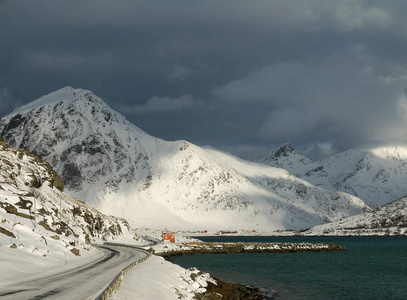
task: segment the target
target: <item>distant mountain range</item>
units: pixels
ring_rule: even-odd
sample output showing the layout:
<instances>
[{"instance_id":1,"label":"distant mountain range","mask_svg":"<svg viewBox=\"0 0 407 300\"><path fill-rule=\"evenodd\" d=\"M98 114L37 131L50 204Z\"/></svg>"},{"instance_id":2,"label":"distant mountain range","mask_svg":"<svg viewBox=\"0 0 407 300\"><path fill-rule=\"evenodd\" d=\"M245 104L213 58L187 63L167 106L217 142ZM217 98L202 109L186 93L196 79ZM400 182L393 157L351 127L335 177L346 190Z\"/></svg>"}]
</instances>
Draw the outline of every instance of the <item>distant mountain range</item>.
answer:
<instances>
[{"instance_id":1,"label":"distant mountain range","mask_svg":"<svg viewBox=\"0 0 407 300\"><path fill-rule=\"evenodd\" d=\"M315 185L329 190L347 192L362 199L366 203L375 209L343 219L311 228L300 234L306 235L349 235L353 236L368 235L407 235L407 229L407 170L407 147L401 146L392 146L369 149L352 149L319 161L314 161L299 153L290 144L285 144L265 157L261 162L270 165L286 169L295 175Z\"/></svg>"},{"instance_id":2,"label":"distant mountain range","mask_svg":"<svg viewBox=\"0 0 407 300\"><path fill-rule=\"evenodd\" d=\"M301 232L302 235L321 235L344 236L390 236L407 235L407 197L404 197L368 212L349 217L342 220L317 226Z\"/></svg>"},{"instance_id":3,"label":"distant mountain range","mask_svg":"<svg viewBox=\"0 0 407 300\"><path fill-rule=\"evenodd\" d=\"M70 194L85 201L105 213L125 217L133 226L142 227L201 230L242 229L270 230L277 229L301 229L343 218L370 210L361 199L337 188L333 191L326 190L323 185L318 186L298 177L294 176L295 172L261 164L249 162L211 148L202 148L185 141L165 141L148 135L109 107L90 91L66 87L18 108L0 120L0 134L11 146L30 150L49 162L65 181L65 190ZM314 170L311 175L317 179L318 170ZM300 166L300 161L293 164Z\"/></svg>"},{"instance_id":4,"label":"distant mountain range","mask_svg":"<svg viewBox=\"0 0 407 300\"><path fill-rule=\"evenodd\" d=\"M401 146L392 146L368 149L353 149L340 153L319 161L313 161L307 157L299 153L289 144L285 144L275 151L266 156L261 162L268 165L285 169L294 175L312 184L328 190L349 193L361 199L372 208L378 207L407 195L407 147Z\"/></svg>"}]
</instances>

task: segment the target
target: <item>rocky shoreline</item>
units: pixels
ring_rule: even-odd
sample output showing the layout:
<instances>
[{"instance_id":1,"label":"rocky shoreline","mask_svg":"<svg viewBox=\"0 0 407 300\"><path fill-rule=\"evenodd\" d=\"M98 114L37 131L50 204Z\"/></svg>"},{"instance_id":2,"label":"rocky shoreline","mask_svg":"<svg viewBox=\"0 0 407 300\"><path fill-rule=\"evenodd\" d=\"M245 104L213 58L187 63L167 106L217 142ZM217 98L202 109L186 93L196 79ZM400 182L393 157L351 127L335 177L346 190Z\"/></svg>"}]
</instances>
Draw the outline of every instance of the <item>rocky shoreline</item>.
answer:
<instances>
[{"instance_id":1,"label":"rocky shoreline","mask_svg":"<svg viewBox=\"0 0 407 300\"><path fill-rule=\"evenodd\" d=\"M169 249L155 254L166 258L167 257L196 254L219 254L242 253L283 253L306 252L324 252L347 251L346 247L335 245L331 243L256 243L227 243L205 242L191 242L185 243L174 249Z\"/></svg>"},{"instance_id":2,"label":"rocky shoreline","mask_svg":"<svg viewBox=\"0 0 407 300\"><path fill-rule=\"evenodd\" d=\"M220 254L243 253L286 253L309 252L325 252L346 251L347 248L329 243L309 243L305 242L301 243L242 243L220 242L206 242L195 241L191 242L186 242L178 244L170 244L164 245L160 251L156 251L155 255L161 256L165 258L176 256L199 254ZM242 299L255 300L269 300L276 299L278 294L276 290L267 290L235 283L227 282L217 278L213 278L217 283L208 282L205 293L195 295L195 299L204 300L217 300L221 299L226 300Z\"/></svg>"},{"instance_id":3,"label":"rocky shoreline","mask_svg":"<svg viewBox=\"0 0 407 300\"><path fill-rule=\"evenodd\" d=\"M243 299L250 300L271 300L276 299L277 292L273 290L270 291L257 288L256 287L246 286L236 283L226 282L217 278L213 278L216 282L216 284L209 282L205 293L196 295L195 298L199 300L220 300L218 299L227 300Z\"/></svg>"}]
</instances>

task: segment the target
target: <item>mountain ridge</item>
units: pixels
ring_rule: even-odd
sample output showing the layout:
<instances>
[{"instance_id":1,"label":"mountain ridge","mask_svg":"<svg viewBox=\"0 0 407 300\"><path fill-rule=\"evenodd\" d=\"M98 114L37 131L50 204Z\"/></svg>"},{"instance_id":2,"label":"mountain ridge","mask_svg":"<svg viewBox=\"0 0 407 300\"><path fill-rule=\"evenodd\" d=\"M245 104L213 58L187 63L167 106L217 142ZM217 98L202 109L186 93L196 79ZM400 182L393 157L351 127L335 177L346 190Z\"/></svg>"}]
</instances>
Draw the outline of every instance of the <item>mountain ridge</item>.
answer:
<instances>
[{"instance_id":1,"label":"mountain ridge","mask_svg":"<svg viewBox=\"0 0 407 300\"><path fill-rule=\"evenodd\" d=\"M371 211L349 217L341 220L326 224L319 225L302 231L300 234L305 235L352 236L405 236L407 233L407 197L404 197L388 203Z\"/></svg>"},{"instance_id":2,"label":"mountain ridge","mask_svg":"<svg viewBox=\"0 0 407 300\"><path fill-rule=\"evenodd\" d=\"M341 192L330 192L297 178L284 170L245 161L211 148L202 148L185 141L166 141L150 136L110 108L99 98L89 91L65 88L40 98L0 120L0 135L11 145L31 150L46 159L61 175L65 182L66 189L69 193L104 212L124 217L135 226L150 226L195 229L222 229L237 228L269 229L284 228L301 229L362 212L369 209L360 199ZM48 98L57 97L57 101Z\"/></svg>"}]
</instances>

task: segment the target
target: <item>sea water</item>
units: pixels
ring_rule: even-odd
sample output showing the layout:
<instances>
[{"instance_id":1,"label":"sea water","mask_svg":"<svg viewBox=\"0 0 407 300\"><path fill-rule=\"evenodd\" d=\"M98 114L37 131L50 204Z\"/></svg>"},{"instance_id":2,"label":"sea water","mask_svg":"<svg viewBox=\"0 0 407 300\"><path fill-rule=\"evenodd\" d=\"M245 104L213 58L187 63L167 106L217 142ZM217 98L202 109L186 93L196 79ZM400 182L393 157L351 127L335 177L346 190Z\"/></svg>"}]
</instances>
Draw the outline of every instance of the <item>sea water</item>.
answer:
<instances>
[{"instance_id":1,"label":"sea water","mask_svg":"<svg viewBox=\"0 0 407 300\"><path fill-rule=\"evenodd\" d=\"M347 247L349 251L332 252L237 254L213 254L180 256L169 258L170 261L186 268L195 267L223 280L277 291L279 300L302 299L407 299L407 237L198 237L203 241L212 242L328 242Z\"/></svg>"}]
</instances>

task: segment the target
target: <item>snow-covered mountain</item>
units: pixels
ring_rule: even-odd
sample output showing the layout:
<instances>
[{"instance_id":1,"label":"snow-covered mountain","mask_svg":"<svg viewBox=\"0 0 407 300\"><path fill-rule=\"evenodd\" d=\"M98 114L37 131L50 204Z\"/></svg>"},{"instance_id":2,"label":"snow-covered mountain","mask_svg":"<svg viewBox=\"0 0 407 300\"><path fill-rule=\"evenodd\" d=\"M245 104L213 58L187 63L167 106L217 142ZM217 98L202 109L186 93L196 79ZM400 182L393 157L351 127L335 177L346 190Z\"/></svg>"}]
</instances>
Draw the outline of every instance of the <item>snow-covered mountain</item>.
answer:
<instances>
[{"instance_id":1,"label":"snow-covered mountain","mask_svg":"<svg viewBox=\"0 0 407 300\"><path fill-rule=\"evenodd\" d=\"M345 192L353 195L361 199L372 208L378 207L407 195L407 147L403 146L392 146L369 149L353 149L340 153L319 161L313 161L307 157L295 151L293 147L288 144L285 144L275 151L266 156L261 162L268 165L286 169L294 175L307 181L312 184L328 190Z\"/></svg>"},{"instance_id":2,"label":"snow-covered mountain","mask_svg":"<svg viewBox=\"0 0 407 300\"><path fill-rule=\"evenodd\" d=\"M64 255L86 255L87 251L92 250L92 243L101 243L107 240L116 240L123 237L136 243L136 238L142 242L124 219L119 219L115 217L105 215L62 192L64 184L62 180L49 164L45 162L39 157L25 150L11 148L0 138L0 239L2 245L17 249L13 256L27 258L27 256L40 257L46 257L51 260L61 261Z\"/></svg>"},{"instance_id":3,"label":"snow-covered mountain","mask_svg":"<svg viewBox=\"0 0 407 300\"><path fill-rule=\"evenodd\" d=\"M380 207L372 211L349 217L339 221L334 222L313 227L301 233L304 235L324 235L355 236L366 235L368 236L377 235L381 236L386 235L407 235L407 197L405 197Z\"/></svg>"},{"instance_id":4,"label":"snow-covered mountain","mask_svg":"<svg viewBox=\"0 0 407 300\"><path fill-rule=\"evenodd\" d=\"M342 192L329 192L300 179L281 169L245 161L211 148L202 148L185 141L169 142L152 137L127 121L124 117L110 108L90 91L66 87L36 100L15 110L0 121L0 135L12 146L29 149L49 162L63 178L68 192L94 206L103 212L124 217L135 226L145 226L157 228L192 229L268 229L285 228L300 229L353 215L369 209L360 199Z\"/></svg>"}]
</instances>

